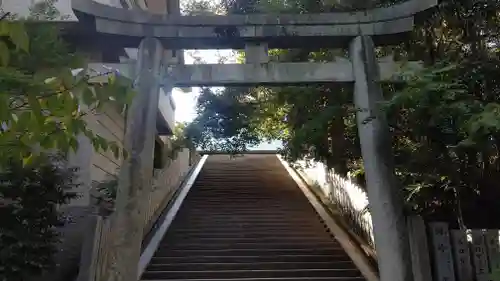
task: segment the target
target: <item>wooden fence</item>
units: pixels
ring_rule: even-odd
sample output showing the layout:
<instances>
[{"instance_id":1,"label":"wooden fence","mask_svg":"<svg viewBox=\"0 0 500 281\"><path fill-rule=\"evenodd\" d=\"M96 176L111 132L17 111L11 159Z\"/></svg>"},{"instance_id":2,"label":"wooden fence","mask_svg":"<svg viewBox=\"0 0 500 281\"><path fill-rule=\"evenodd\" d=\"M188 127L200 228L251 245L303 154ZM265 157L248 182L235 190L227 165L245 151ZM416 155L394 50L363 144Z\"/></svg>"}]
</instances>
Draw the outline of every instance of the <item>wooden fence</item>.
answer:
<instances>
[{"instance_id":1,"label":"wooden fence","mask_svg":"<svg viewBox=\"0 0 500 281\"><path fill-rule=\"evenodd\" d=\"M499 229L487 229L489 230L475 229L470 230L462 229L450 229L447 223L435 222L424 224L421 218L414 217L409 219L409 224L410 242L412 253L413 270L415 277L415 281L426 281L430 280L437 281L500 281L500 262Z\"/></svg>"},{"instance_id":2,"label":"wooden fence","mask_svg":"<svg viewBox=\"0 0 500 281\"><path fill-rule=\"evenodd\" d=\"M336 173L334 169L328 168L323 162L309 161L298 161L291 165L294 169L311 188L312 190L320 192L322 196L326 197L328 201L328 205L333 205L335 210L342 217L343 221L348 227L350 232L354 233L365 244L374 252L374 241L372 221L370 212L368 210L368 201L366 192L362 187L348 179L343 177Z\"/></svg>"},{"instance_id":3,"label":"wooden fence","mask_svg":"<svg viewBox=\"0 0 500 281\"><path fill-rule=\"evenodd\" d=\"M361 209L359 206L359 200L363 201L364 197L366 198L366 192L359 186L351 181L340 176L330 169L327 174L327 181L329 185L329 192L328 197L343 218L345 223L347 223L351 231L357 235L364 242L374 250L374 240L372 220L367 205ZM358 201L357 205L355 201Z\"/></svg>"}]
</instances>

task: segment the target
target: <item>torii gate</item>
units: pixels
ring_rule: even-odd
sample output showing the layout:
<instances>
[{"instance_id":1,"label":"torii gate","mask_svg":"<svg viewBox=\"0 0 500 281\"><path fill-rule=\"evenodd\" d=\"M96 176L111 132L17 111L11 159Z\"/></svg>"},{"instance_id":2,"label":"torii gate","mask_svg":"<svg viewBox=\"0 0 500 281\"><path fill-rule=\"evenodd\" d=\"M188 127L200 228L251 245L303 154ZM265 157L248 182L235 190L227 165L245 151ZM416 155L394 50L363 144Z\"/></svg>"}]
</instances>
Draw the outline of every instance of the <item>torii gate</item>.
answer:
<instances>
[{"instance_id":1,"label":"torii gate","mask_svg":"<svg viewBox=\"0 0 500 281\"><path fill-rule=\"evenodd\" d=\"M381 280L402 281L412 280L411 266L405 220L397 180L394 174L388 126L377 105L383 98L379 81L392 79L399 69L398 65L391 60L376 61L374 49L375 45L388 45L400 42L413 30L414 15L436 5L438 0L412 0L388 7L355 12L293 15L270 15L188 16L154 15L144 11L120 9L85 0L73 0L72 6L80 22L69 36L76 42L93 42L95 46L117 53L125 47L139 48L135 77L138 94L129 110L125 141L125 146L131 152L121 168L114 226L124 226L124 229L116 229L118 235L114 247L114 280L136 280L142 233L142 229L137 222L141 219L140 201L147 194L153 162L153 147L160 86L170 89L175 86L217 86L279 84L296 84L354 82L354 102L358 109L357 120L366 178ZM164 48L170 50L227 48L246 50L246 65L170 65L163 58ZM341 59L328 63L273 63L268 61L267 48L301 48L308 47L337 48L349 46L350 59ZM365 122L370 116L371 122Z\"/></svg>"}]
</instances>

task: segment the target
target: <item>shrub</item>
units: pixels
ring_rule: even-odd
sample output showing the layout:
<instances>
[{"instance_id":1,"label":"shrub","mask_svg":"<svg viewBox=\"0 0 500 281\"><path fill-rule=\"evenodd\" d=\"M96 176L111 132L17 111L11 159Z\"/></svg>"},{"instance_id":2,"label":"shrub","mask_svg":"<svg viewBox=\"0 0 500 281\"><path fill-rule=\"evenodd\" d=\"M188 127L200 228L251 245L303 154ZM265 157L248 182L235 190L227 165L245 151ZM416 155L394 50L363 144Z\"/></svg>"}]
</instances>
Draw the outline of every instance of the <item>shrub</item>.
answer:
<instances>
[{"instance_id":1,"label":"shrub","mask_svg":"<svg viewBox=\"0 0 500 281\"><path fill-rule=\"evenodd\" d=\"M76 193L69 191L77 186L73 181L76 169L67 168L62 157L58 156L51 156L38 160L30 166L24 166L20 160L11 160L7 166L0 172L0 215L1 219L0 228L0 281L23 281L55 267L53 256L57 249L58 236L56 227L63 224L58 212L58 207L77 197Z\"/></svg>"},{"instance_id":2,"label":"shrub","mask_svg":"<svg viewBox=\"0 0 500 281\"><path fill-rule=\"evenodd\" d=\"M110 215L114 210L114 205L118 189L118 175L113 175L108 179L99 183L96 187L97 193L95 198L99 207L100 213L104 215Z\"/></svg>"}]
</instances>

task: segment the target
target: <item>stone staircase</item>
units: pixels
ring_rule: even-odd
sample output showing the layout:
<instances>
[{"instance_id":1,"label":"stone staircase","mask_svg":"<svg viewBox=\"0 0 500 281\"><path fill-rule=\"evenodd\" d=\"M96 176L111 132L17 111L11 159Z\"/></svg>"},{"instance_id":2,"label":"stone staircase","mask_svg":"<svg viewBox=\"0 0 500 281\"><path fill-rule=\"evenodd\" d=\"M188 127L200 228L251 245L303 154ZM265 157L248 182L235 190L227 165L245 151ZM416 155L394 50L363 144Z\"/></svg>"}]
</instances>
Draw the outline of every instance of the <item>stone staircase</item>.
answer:
<instances>
[{"instance_id":1,"label":"stone staircase","mask_svg":"<svg viewBox=\"0 0 500 281\"><path fill-rule=\"evenodd\" d=\"M275 155L247 155L242 158L230 159L225 155L215 155L209 157L187 197L151 261L142 276L141 280L198 280L241 281L306 280L313 281L326 280L345 281L364 280L361 274L340 245L331 235L304 195Z\"/></svg>"}]
</instances>

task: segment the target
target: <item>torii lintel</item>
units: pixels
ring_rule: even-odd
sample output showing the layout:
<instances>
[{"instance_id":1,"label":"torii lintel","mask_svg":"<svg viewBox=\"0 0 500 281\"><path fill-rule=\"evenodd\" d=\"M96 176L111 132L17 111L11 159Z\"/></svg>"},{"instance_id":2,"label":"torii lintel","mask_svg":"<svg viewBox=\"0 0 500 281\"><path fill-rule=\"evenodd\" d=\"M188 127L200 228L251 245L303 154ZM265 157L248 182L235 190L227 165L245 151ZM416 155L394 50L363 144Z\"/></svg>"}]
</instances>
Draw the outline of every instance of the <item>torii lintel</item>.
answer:
<instances>
[{"instance_id":1,"label":"torii lintel","mask_svg":"<svg viewBox=\"0 0 500 281\"><path fill-rule=\"evenodd\" d=\"M437 4L437 0L411 0L393 6L356 12L345 12L295 15L289 14L263 14L216 16L182 16L153 14L145 11L121 9L86 0L72 0L72 7L80 22L79 32L82 37L85 33L103 37L109 44L118 44L122 47L136 47L143 37L157 37L168 49L203 49L224 48L243 49L248 42L265 42L271 48L336 47L345 47L352 38L361 35L373 36L376 45L395 44L406 38L402 35L409 33L413 28L415 14L431 8Z\"/></svg>"}]
</instances>

